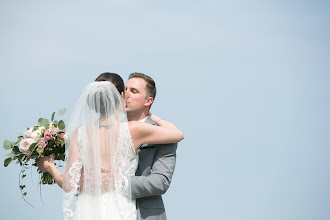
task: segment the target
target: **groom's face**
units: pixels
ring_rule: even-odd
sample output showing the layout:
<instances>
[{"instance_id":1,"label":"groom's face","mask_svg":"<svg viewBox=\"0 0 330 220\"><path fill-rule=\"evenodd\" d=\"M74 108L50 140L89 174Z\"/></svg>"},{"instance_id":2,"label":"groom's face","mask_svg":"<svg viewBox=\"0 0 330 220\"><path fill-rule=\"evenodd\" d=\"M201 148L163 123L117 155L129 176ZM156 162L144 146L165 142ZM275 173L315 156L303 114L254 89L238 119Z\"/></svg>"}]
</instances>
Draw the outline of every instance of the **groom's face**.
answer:
<instances>
[{"instance_id":1,"label":"groom's face","mask_svg":"<svg viewBox=\"0 0 330 220\"><path fill-rule=\"evenodd\" d=\"M125 86L125 91L126 111L129 112L138 111L143 109L146 105L147 101L146 82L144 79L140 78L132 78L127 81L127 82Z\"/></svg>"}]
</instances>

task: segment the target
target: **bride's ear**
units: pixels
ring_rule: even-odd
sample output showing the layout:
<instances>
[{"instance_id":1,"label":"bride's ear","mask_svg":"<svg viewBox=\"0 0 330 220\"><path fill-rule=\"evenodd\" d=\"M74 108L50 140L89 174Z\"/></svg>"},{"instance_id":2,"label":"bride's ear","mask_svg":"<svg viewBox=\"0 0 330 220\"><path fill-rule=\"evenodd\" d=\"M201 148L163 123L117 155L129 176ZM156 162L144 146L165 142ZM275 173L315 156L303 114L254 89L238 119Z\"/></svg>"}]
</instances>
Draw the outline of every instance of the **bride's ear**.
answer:
<instances>
[{"instance_id":1,"label":"bride's ear","mask_svg":"<svg viewBox=\"0 0 330 220\"><path fill-rule=\"evenodd\" d=\"M121 92L121 96L124 100L124 92Z\"/></svg>"}]
</instances>

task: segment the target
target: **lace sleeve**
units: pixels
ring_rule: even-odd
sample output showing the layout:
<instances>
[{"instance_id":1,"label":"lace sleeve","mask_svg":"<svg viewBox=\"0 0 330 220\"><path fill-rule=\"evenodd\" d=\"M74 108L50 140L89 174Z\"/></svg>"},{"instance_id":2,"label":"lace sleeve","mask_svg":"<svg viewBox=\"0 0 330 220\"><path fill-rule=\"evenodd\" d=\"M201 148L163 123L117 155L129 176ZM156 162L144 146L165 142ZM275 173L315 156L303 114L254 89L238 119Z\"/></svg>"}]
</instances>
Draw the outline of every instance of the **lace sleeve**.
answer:
<instances>
[{"instance_id":1,"label":"lace sleeve","mask_svg":"<svg viewBox=\"0 0 330 220\"><path fill-rule=\"evenodd\" d=\"M66 152L67 158L67 164L64 175L63 182L63 188L65 192L64 197L63 205L63 209L64 219L68 219L72 217L74 213L72 206L74 197L79 193L80 189L80 181L82 170L82 160L81 153L78 146L81 142L80 131L74 133L72 137L68 151Z\"/></svg>"}]
</instances>

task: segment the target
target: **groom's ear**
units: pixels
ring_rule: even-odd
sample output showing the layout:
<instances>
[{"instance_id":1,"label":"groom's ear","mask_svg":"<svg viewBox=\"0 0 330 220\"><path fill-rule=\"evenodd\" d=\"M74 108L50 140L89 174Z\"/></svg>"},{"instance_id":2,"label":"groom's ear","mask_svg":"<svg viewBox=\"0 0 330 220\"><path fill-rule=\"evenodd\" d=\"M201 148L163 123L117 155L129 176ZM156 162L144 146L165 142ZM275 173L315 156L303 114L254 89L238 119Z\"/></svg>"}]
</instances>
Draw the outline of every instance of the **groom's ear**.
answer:
<instances>
[{"instance_id":1,"label":"groom's ear","mask_svg":"<svg viewBox=\"0 0 330 220\"><path fill-rule=\"evenodd\" d=\"M121 92L121 96L124 100L124 92Z\"/></svg>"},{"instance_id":2,"label":"groom's ear","mask_svg":"<svg viewBox=\"0 0 330 220\"><path fill-rule=\"evenodd\" d=\"M151 106L151 104L152 104L154 100L153 101L153 97L148 97L145 102L144 106Z\"/></svg>"}]
</instances>

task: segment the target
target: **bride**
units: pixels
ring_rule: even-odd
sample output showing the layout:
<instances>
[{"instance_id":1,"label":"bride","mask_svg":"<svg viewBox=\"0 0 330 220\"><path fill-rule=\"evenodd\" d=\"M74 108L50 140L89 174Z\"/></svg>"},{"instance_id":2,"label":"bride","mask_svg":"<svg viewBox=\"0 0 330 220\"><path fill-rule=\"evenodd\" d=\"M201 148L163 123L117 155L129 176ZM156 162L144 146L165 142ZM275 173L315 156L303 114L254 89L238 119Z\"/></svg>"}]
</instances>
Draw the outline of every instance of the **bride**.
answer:
<instances>
[{"instance_id":1,"label":"bride","mask_svg":"<svg viewBox=\"0 0 330 220\"><path fill-rule=\"evenodd\" d=\"M135 121L128 122L125 107L125 102L122 96L112 82L104 81L100 82L94 82L87 85L77 103L67 130L71 136L69 140L66 144L66 166L64 175L57 169L54 162L54 154L46 159L41 158L37 160L39 170L50 173L58 184L65 192L63 204L63 213L65 219L87 220L95 219L100 220L104 219L109 220L133 220L137 219L135 200L122 194L122 192L125 182L123 178L134 175L138 165L138 158L137 149L143 144L160 144L180 142L183 138L183 133L171 123L164 120L160 120L156 115L151 115L151 119L155 121L160 126L153 126L149 124Z\"/></svg>"}]
</instances>

